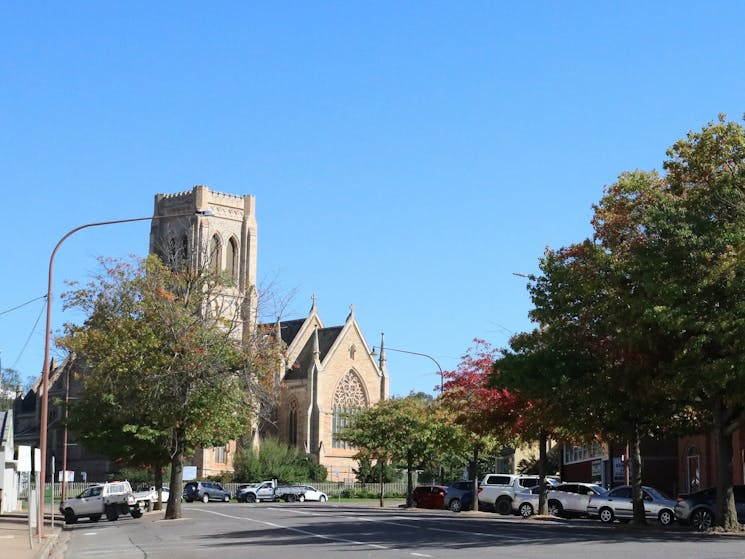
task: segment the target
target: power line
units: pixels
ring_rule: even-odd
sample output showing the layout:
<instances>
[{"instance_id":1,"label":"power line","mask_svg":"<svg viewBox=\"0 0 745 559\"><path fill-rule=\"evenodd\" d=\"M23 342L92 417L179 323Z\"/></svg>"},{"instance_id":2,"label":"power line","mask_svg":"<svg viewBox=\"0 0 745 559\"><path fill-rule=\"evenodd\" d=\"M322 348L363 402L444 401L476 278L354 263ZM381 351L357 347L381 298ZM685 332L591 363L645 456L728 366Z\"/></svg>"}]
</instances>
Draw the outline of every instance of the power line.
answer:
<instances>
[{"instance_id":1,"label":"power line","mask_svg":"<svg viewBox=\"0 0 745 559\"><path fill-rule=\"evenodd\" d=\"M41 299L46 299L46 295L42 295L26 302L13 308L0 312L0 316L11 312L21 308L31 303Z\"/></svg>"},{"instance_id":2,"label":"power line","mask_svg":"<svg viewBox=\"0 0 745 559\"><path fill-rule=\"evenodd\" d=\"M43 296L33 300L44 299L45 303L41 308L36 320L18 356L13 364L12 368L15 369L18 362L22 357L31 339L35 332L44 311L48 303L46 300L46 296Z\"/></svg>"}]
</instances>

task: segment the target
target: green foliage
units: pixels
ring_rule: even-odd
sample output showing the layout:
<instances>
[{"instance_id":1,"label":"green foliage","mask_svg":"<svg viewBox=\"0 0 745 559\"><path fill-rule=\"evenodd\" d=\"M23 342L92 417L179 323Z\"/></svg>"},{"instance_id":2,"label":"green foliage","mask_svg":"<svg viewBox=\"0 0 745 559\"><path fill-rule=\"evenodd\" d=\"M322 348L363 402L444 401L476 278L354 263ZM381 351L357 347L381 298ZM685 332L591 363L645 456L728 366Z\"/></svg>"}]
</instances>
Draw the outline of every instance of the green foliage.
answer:
<instances>
[{"instance_id":1,"label":"green foliage","mask_svg":"<svg viewBox=\"0 0 745 559\"><path fill-rule=\"evenodd\" d=\"M561 463L561 459L562 445L554 445L548 452L544 471L549 475L557 475L560 473ZM530 458L521 460L516 468L519 473L530 475L538 475L540 472L540 466L538 458L532 455Z\"/></svg>"},{"instance_id":2,"label":"green foliage","mask_svg":"<svg viewBox=\"0 0 745 559\"><path fill-rule=\"evenodd\" d=\"M64 295L65 307L76 307L88 315L83 325L68 324L61 345L77 355L83 384L83 399L70 405L70 424L88 447L132 466L145 465L160 467L169 462L173 465L171 486L180 486L181 460L196 448L222 445L244 433L254 418L257 391L268 369L273 348L256 343L239 343L234 332L240 304L232 315L223 295L233 284L226 276L206 268L193 269L178 263L167 267L154 255L138 265L102 260L103 271L88 284ZM169 519L180 516L179 503L169 503Z\"/></svg>"},{"instance_id":3,"label":"green foliage","mask_svg":"<svg viewBox=\"0 0 745 559\"><path fill-rule=\"evenodd\" d=\"M0 411L8 410L12 408L15 399L17 387L22 385L20 375L16 370L8 368L0 368Z\"/></svg>"},{"instance_id":4,"label":"green foliage","mask_svg":"<svg viewBox=\"0 0 745 559\"><path fill-rule=\"evenodd\" d=\"M530 316L541 328L514 337L505 356L497 362L498 381L519 390L536 406L536 419L562 427L564 436L587 438L594 434L630 442L636 520L644 520L640 488L641 472L639 440L663 432L682 432L697 426L714 428L718 445L719 510L715 516L727 528L737 524L731 495L732 433L745 424L745 188L745 128L722 117L673 144L663 165L666 176L640 171L622 173L594 208L594 237L556 250L547 250L540 264L542 274L531 279L529 290L535 307Z\"/></svg>"},{"instance_id":5,"label":"green foliage","mask_svg":"<svg viewBox=\"0 0 745 559\"><path fill-rule=\"evenodd\" d=\"M379 462L374 463L369 457L360 457L358 460L358 468L353 470L356 476L358 482L365 483L378 483L382 479L383 483L399 482L402 478L401 470L392 464L386 464Z\"/></svg>"},{"instance_id":6,"label":"green foliage","mask_svg":"<svg viewBox=\"0 0 745 559\"><path fill-rule=\"evenodd\" d=\"M234 459L234 480L251 482L275 479L280 483L317 482L325 481L327 474L326 468L318 463L314 456L307 454L274 439L264 439L258 450L239 448Z\"/></svg>"}]
</instances>

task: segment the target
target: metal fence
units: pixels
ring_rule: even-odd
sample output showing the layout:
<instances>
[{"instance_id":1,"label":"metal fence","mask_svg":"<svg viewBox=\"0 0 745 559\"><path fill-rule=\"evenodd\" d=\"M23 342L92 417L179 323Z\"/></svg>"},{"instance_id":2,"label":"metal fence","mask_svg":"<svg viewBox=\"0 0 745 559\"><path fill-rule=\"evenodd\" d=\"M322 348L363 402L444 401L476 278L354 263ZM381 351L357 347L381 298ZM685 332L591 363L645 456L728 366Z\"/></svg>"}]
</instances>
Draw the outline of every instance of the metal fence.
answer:
<instances>
[{"instance_id":1,"label":"metal fence","mask_svg":"<svg viewBox=\"0 0 745 559\"><path fill-rule=\"evenodd\" d=\"M310 482L304 482L292 485L310 485L325 493L331 498L360 497L373 497L379 495L380 485L376 483ZM407 489L407 482L384 483L384 497L405 497ZM66 487L66 497L76 496L86 488L97 482L67 482ZM54 492L54 501L60 501L62 488L60 483L46 483L46 495L51 495L52 489ZM241 483L230 482L221 485L234 496L237 488ZM20 489L19 498L28 499L28 485L23 485ZM168 485L166 480L163 485Z\"/></svg>"}]
</instances>

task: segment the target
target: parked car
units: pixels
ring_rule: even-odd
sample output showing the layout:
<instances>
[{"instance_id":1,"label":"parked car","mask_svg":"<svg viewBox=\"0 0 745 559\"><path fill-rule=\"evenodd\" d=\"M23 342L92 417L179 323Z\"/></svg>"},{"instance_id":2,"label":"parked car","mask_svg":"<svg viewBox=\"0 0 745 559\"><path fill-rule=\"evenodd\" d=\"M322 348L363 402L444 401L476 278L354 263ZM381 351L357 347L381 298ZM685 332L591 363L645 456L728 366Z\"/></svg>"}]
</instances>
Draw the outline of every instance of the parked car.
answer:
<instances>
[{"instance_id":1,"label":"parked car","mask_svg":"<svg viewBox=\"0 0 745 559\"><path fill-rule=\"evenodd\" d=\"M547 488L548 512L554 516L581 516L587 514L587 507L591 497L605 494L606 490L597 484L576 482L562 483L556 486ZM538 510L540 489L535 487L530 490L518 493L513 501L513 512L517 513L524 517L530 516Z\"/></svg>"},{"instance_id":2,"label":"parked car","mask_svg":"<svg viewBox=\"0 0 745 559\"><path fill-rule=\"evenodd\" d=\"M230 502L230 492L224 489L220 483L208 481L191 481L186 484L184 488L183 495L184 499L189 502L200 500L206 503L212 500Z\"/></svg>"},{"instance_id":3,"label":"parked car","mask_svg":"<svg viewBox=\"0 0 745 559\"><path fill-rule=\"evenodd\" d=\"M446 489L446 494L444 498L444 508L448 509L454 512L459 512L462 510L470 510L473 505L473 488L474 482L470 480L453 481ZM464 508L464 495L470 492L470 505L468 508Z\"/></svg>"},{"instance_id":4,"label":"parked car","mask_svg":"<svg viewBox=\"0 0 745 559\"><path fill-rule=\"evenodd\" d=\"M632 491L632 486L626 485L612 489L603 495L591 496L588 504L587 515L600 517L601 522L608 523L612 522L616 519L627 520L633 518ZM658 520L662 526L669 526L675 519L674 507L677 503L659 490L649 486L643 486L642 490L646 519L651 520Z\"/></svg>"},{"instance_id":5,"label":"parked car","mask_svg":"<svg viewBox=\"0 0 745 559\"><path fill-rule=\"evenodd\" d=\"M412 499L416 507L424 508L439 509L444 508L444 500L447 488L439 485L423 485L415 487L412 494Z\"/></svg>"},{"instance_id":6,"label":"parked car","mask_svg":"<svg viewBox=\"0 0 745 559\"><path fill-rule=\"evenodd\" d=\"M82 517L87 517L92 522L98 522L104 514L109 521L116 521L120 515L129 514L134 518L140 518L143 514L144 510L134 496L130 483L126 481L114 481L94 485L87 488L76 497L69 498L60 503L59 511L63 514L66 524L74 524Z\"/></svg>"},{"instance_id":7,"label":"parked car","mask_svg":"<svg viewBox=\"0 0 745 559\"><path fill-rule=\"evenodd\" d=\"M480 505L491 507L499 513L504 515L511 514L513 501L516 494L537 486L540 482L539 476L535 475L493 474L487 474L482 480L480 484L480 489L478 497ZM552 478L546 477L544 482L548 485L555 485L559 482Z\"/></svg>"},{"instance_id":8,"label":"parked car","mask_svg":"<svg viewBox=\"0 0 745 559\"><path fill-rule=\"evenodd\" d=\"M148 511L152 510L154 504L158 502L158 492L154 486L145 486L139 491L134 493L136 499L144 506L143 508ZM170 493L168 487L162 487L162 503L166 504L168 501Z\"/></svg>"},{"instance_id":9,"label":"parked car","mask_svg":"<svg viewBox=\"0 0 745 559\"><path fill-rule=\"evenodd\" d=\"M304 489L304 493L301 494L301 498L298 500L314 501L325 502L328 500L328 496L323 492L316 489L315 487L306 485L301 487Z\"/></svg>"},{"instance_id":10,"label":"parked car","mask_svg":"<svg viewBox=\"0 0 745 559\"><path fill-rule=\"evenodd\" d=\"M247 502L247 497L248 491L255 488L259 484L255 483L251 483L249 484L240 484L236 489L234 497L239 502Z\"/></svg>"},{"instance_id":11,"label":"parked car","mask_svg":"<svg viewBox=\"0 0 745 559\"><path fill-rule=\"evenodd\" d=\"M709 529L714 522L716 507L716 487L703 490L685 495L681 495L678 499L674 509L674 513L679 521L684 524L690 524L694 529L701 531ZM734 485L733 490L737 515L739 523L745 523L745 485Z\"/></svg>"}]
</instances>

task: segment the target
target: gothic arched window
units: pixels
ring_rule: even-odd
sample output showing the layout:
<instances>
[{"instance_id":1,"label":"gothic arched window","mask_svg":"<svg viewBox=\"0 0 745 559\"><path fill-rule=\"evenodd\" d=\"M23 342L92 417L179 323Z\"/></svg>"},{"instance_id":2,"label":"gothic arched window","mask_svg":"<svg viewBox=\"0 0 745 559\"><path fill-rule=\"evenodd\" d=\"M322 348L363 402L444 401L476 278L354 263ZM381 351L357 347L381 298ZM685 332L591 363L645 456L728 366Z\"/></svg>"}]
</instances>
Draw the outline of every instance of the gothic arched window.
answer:
<instances>
[{"instance_id":1,"label":"gothic arched window","mask_svg":"<svg viewBox=\"0 0 745 559\"><path fill-rule=\"evenodd\" d=\"M351 448L350 444L338 438L338 434L350 424L350 417L355 411L368 406L368 400L363 382L357 373L353 370L349 370L342 378L339 382L334 393L333 399L332 418L332 447L342 449Z\"/></svg>"},{"instance_id":2,"label":"gothic arched window","mask_svg":"<svg viewBox=\"0 0 745 559\"><path fill-rule=\"evenodd\" d=\"M289 403L288 430L288 442L293 446L297 446L298 418L298 403L296 399L292 398Z\"/></svg>"},{"instance_id":3,"label":"gothic arched window","mask_svg":"<svg viewBox=\"0 0 745 559\"><path fill-rule=\"evenodd\" d=\"M236 279L237 262L238 248L238 244L235 238L231 237L226 248L227 248L226 261L226 269L231 278Z\"/></svg>"}]
</instances>

